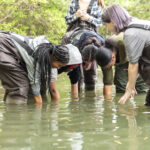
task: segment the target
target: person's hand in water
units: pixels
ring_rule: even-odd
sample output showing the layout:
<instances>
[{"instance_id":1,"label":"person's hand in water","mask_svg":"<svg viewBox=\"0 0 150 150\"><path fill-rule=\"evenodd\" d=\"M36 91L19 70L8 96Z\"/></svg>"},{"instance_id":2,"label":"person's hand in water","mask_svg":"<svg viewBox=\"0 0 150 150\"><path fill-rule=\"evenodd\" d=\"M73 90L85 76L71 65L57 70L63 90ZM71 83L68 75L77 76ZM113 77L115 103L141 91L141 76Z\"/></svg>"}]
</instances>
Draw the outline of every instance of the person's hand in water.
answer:
<instances>
[{"instance_id":1,"label":"person's hand in water","mask_svg":"<svg viewBox=\"0 0 150 150\"><path fill-rule=\"evenodd\" d=\"M131 97L129 98L134 98L134 95L138 93L137 92L135 88L132 90Z\"/></svg>"},{"instance_id":2,"label":"person's hand in water","mask_svg":"<svg viewBox=\"0 0 150 150\"><path fill-rule=\"evenodd\" d=\"M40 94L39 96L35 96L34 99L36 104L42 104L42 98Z\"/></svg>"},{"instance_id":3,"label":"person's hand in water","mask_svg":"<svg viewBox=\"0 0 150 150\"><path fill-rule=\"evenodd\" d=\"M129 90L127 89L125 93L120 99L118 103L123 104L127 103L126 102L129 98L133 98L136 93L137 95L137 92L135 88L133 90Z\"/></svg>"}]
</instances>

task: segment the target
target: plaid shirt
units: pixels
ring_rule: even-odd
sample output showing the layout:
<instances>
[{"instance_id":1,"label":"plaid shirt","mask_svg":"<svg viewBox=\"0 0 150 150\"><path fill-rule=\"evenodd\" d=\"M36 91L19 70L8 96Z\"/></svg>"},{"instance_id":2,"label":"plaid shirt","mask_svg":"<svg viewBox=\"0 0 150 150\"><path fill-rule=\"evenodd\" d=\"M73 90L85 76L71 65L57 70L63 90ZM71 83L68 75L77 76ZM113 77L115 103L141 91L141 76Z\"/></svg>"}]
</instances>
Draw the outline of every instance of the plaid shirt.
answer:
<instances>
[{"instance_id":1,"label":"plaid shirt","mask_svg":"<svg viewBox=\"0 0 150 150\"><path fill-rule=\"evenodd\" d=\"M90 23L96 26L97 27L101 26L102 24L101 17L102 13L102 9L98 6L98 2L96 0L91 7L91 5L90 4L88 9L91 10L89 16L90 14L90 17L88 21ZM76 17L76 11L77 11L79 7L80 6L76 5L76 1L80 1L78 0L71 0L71 2L69 6L67 14L65 18L66 24L70 24L79 18Z\"/></svg>"}]
</instances>

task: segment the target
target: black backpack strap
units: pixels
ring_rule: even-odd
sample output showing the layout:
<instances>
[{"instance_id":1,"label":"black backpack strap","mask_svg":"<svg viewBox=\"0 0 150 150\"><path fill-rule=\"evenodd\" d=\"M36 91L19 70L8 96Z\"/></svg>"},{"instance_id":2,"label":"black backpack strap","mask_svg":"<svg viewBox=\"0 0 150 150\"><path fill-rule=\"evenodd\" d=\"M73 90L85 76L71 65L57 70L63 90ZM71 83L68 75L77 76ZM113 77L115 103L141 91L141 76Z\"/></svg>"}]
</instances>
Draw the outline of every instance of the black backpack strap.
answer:
<instances>
[{"instance_id":1,"label":"black backpack strap","mask_svg":"<svg viewBox=\"0 0 150 150\"><path fill-rule=\"evenodd\" d=\"M87 10L87 13L91 14L89 13L91 13L91 9L95 1L98 1L96 0L91 0Z\"/></svg>"},{"instance_id":2,"label":"black backpack strap","mask_svg":"<svg viewBox=\"0 0 150 150\"><path fill-rule=\"evenodd\" d=\"M128 26L127 29L130 28L138 28L146 30L150 30L150 25L138 24L132 24Z\"/></svg>"},{"instance_id":3,"label":"black backpack strap","mask_svg":"<svg viewBox=\"0 0 150 150\"><path fill-rule=\"evenodd\" d=\"M78 11L79 7L79 0L75 0L75 6L77 9Z\"/></svg>"},{"instance_id":4,"label":"black backpack strap","mask_svg":"<svg viewBox=\"0 0 150 150\"><path fill-rule=\"evenodd\" d=\"M11 34L12 39L14 40L21 46L25 49L30 56L33 56L34 51L28 46L26 42L21 40L17 37L15 35Z\"/></svg>"}]
</instances>

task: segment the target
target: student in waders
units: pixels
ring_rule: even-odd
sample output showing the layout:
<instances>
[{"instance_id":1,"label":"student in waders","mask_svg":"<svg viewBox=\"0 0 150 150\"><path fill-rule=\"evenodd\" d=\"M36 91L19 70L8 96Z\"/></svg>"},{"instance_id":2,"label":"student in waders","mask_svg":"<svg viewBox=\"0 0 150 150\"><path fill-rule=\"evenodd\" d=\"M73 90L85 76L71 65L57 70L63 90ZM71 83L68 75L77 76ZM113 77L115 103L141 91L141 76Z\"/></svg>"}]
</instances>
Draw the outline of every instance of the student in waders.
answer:
<instances>
[{"instance_id":1,"label":"student in waders","mask_svg":"<svg viewBox=\"0 0 150 150\"><path fill-rule=\"evenodd\" d=\"M23 103L27 103L30 87L34 98L35 102L41 104L42 100L41 94L45 92L48 87L50 90L51 72L52 68L59 68L68 64L70 59L70 50L67 46L57 45L51 44L45 36L33 37L24 36L16 34L11 32L5 31L1 31L0 34L0 78L3 88L4 86L5 92L4 101L7 103L16 103L18 104ZM78 52L79 56L80 54L79 50Z\"/></svg>"},{"instance_id":2,"label":"student in waders","mask_svg":"<svg viewBox=\"0 0 150 150\"><path fill-rule=\"evenodd\" d=\"M129 63L128 70L128 82L126 88L125 94L123 95L119 101L120 104L124 104L131 96L133 94L136 81L138 74L139 73L149 88L150 86L150 35L150 21L137 19L129 15L129 13L123 8L119 5L115 4L110 6L106 9L105 10L102 15L102 21L109 31L115 34L117 34L123 31L124 33L124 43ZM146 100L146 105L150 105L150 90L148 90Z\"/></svg>"}]
</instances>

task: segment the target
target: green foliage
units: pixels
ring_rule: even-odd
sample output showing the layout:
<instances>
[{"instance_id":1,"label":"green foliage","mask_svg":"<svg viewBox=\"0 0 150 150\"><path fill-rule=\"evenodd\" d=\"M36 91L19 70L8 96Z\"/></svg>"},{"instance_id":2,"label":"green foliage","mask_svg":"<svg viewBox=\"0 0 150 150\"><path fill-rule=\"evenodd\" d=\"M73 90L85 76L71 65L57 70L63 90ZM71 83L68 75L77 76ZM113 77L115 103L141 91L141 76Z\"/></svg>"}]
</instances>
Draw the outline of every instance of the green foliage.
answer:
<instances>
[{"instance_id":1,"label":"green foliage","mask_svg":"<svg viewBox=\"0 0 150 150\"><path fill-rule=\"evenodd\" d=\"M66 30L66 26L64 18L67 10L66 4L69 2L62 0L0 0L0 29L3 30L9 30L20 34L34 36L42 35L43 34L47 36L49 40L53 42L54 43L58 43L61 39Z\"/></svg>"},{"instance_id":2,"label":"green foliage","mask_svg":"<svg viewBox=\"0 0 150 150\"><path fill-rule=\"evenodd\" d=\"M33 36L46 35L51 42L55 43L59 43L61 39L66 31L66 26L64 17L65 17L68 7L70 0L0 0L0 30L7 30L15 32L20 34ZM121 5L127 9L131 15L142 19L146 19L150 20L150 10L149 5L150 7L150 1L144 0L104 0L106 5L107 6L108 6L114 3L117 3ZM110 34L106 31L105 27L100 27L99 32L104 35Z\"/></svg>"},{"instance_id":3,"label":"green foliage","mask_svg":"<svg viewBox=\"0 0 150 150\"><path fill-rule=\"evenodd\" d=\"M120 5L129 11L129 14L135 17L142 19L150 20L150 1L146 0L104 0L107 8L110 5L114 4L118 4ZM100 33L104 35L108 35L111 34L107 32L105 27L101 27L99 30L99 34Z\"/></svg>"}]
</instances>

